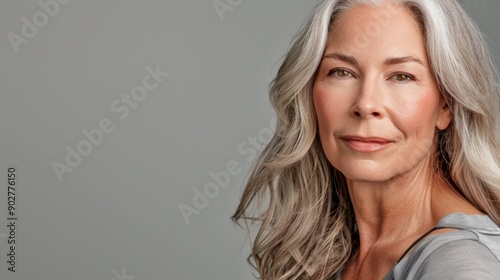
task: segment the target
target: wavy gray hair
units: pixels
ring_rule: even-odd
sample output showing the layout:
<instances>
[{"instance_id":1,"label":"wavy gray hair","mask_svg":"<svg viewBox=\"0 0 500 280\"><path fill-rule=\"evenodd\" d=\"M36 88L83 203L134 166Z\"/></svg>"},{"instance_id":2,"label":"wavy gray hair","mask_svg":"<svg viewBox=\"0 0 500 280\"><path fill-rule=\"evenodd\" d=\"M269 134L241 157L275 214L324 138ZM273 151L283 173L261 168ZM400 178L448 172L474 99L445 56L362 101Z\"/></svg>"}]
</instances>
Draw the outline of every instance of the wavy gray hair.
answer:
<instances>
[{"instance_id":1,"label":"wavy gray hair","mask_svg":"<svg viewBox=\"0 0 500 280\"><path fill-rule=\"evenodd\" d=\"M342 12L359 5L382 5L404 7L411 11L420 24L424 35L431 67L443 95L453 114L452 124L440 135L440 160L445 179L476 207L490 216L496 223L500 224L500 100L497 84L498 75L481 33L457 1L452 0L322 0L316 7L307 22L296 36L270 88L270 98L278 119L276 133L258 158L251 172L239 205L233 217L236 222L240 219L259 222L259 230L254 240L249 260L259 272L262 279L327 279L342 270L352 257L357 245L357 231L344 177L329 164L323 152L317 133L317 122L312 99L312 89L317 69L328 41L331 27ZM367 26L367 35L375 29Z\"/></svg>"}]
</instances>

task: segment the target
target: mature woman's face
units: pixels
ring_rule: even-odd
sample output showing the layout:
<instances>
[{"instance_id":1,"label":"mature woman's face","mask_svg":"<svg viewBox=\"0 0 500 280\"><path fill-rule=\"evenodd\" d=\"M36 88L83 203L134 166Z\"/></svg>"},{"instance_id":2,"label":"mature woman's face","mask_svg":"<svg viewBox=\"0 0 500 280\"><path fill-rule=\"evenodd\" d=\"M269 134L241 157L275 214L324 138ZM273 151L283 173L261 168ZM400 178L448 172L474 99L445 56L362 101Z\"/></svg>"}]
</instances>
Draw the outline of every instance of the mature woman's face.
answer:
<instances>
[{"instance_id":1,"label":"mature woman's face","mask_svg":"<svg viewBox=\"0 0 500 280\"><path fill-rule=\"evenodd\" d=\"M430 68L422 33L412 14L404 8L361 6L345 12L338 18L333 29L317 74L313 91L313 99L318 121L320 139L325 153L330 163L340 171L350 180L380 182L424 170L435 154L437 129L446 129L451 119L451 114L444 102Z\"/></svg>"}]
</instances>

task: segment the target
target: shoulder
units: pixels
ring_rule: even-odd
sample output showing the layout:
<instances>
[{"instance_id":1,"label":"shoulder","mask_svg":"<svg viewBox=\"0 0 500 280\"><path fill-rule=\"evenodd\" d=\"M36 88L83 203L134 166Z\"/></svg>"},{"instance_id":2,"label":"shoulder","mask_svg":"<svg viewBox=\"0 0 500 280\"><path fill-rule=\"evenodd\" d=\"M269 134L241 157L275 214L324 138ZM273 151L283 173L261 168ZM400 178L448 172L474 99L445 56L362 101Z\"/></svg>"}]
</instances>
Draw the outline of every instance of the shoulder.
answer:
<instances>
[{"instance_id":1,"label":"shoulder","mask_svg":"<svg viewBox=\"0 0 500 280\"><path fill-rule=\"evenodd\" d=\"M424 259L415 276L416 279L475 279L496 280L500 279L500 262L492 251L492 248L488 248L486 244L482 244L477 240L464 239L460 240L455 240L447 242L436 248L428 255Z\"/></svg>"},{"instance_id":2,"label":"shoulder","mask_svg":"<svg viewBox=\"0 0 500 280\"><path fill-rule=\"evenodd\" d=\"M445 233L427 237L420 242L413 248L408 253L401 261L394 266L388 279L475 279L496 280L500 279L500 229L488 216L454 214L446 217L438 224L436 228L453 228L455 231Z\"/></svg>"}]
</instances>

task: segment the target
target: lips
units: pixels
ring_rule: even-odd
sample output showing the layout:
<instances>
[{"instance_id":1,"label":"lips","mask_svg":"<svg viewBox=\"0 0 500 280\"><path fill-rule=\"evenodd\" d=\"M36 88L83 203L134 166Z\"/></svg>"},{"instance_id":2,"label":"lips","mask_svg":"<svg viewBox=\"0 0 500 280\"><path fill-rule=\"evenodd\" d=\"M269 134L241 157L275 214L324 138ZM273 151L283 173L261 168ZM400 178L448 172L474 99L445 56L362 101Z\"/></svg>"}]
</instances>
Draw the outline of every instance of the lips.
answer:
<instances>
[{"instance_id":1,"label":"lips","mask_svg":"<svg viewBox=\"0 0 500 280\"><path fill-rule=\"evenodd\" d=\"M360 136L343 136L339 138L348 146L352 149L356 151L366 153L375 152L383 149L387 147L394 142L385 138L373 136L366 136L368 137Z\"/></svg>"}]
</instances>

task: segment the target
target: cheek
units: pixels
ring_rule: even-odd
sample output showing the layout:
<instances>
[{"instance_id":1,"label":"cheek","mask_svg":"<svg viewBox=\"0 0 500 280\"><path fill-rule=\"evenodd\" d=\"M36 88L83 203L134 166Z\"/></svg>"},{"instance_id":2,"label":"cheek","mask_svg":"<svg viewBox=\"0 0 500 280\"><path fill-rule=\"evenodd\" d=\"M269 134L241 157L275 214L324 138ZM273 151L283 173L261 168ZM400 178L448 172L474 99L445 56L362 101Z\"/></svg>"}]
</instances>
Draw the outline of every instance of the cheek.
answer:
<instances>
[{"instance_id":1,"label":"cheek","mask_svg":"<svg viewBox=\"0 0 500 280\"><path fill-rule=\"evenodd\" d=\"M322 93L315 90L313 94L313 101L316 114L320 131L323 130L324 124L330 122L327 120L331 119L331 110L328 110L328 105L329 101L325 94Z\"/></svg>"},{"instance_id":2,"label":"cheek","mask_svg":"<svg viewBox=\"0 0 500 280\"><path fill-rule=\"evenodd\" d=\"M334 139L334 132L341 125L346 122L346 112L349 102L349 101L341 97L345 95L333 94L331 88L323 88L319 86L313 88L313 101L317 117L319 138L321 143L322 148L328 160L332 165L337 166L338 162L338 149L336 141Z\"/></svg>"},{"instance_id":3,"label":"cheek","mask_svg":"<svg viewBox=\"0 0 500 280\"><path fill-rule=\"evenodd\" d=\"M347 100L339 100L339 96L320 86L315 86L313 89L313 101L320 131L320 134L327 133L331 133L333 127L341 121L343 115L345 115L345 108L348 102Z\"/></svg>"},{"instance_id":4,"label":"cheek","mask_svg":"<svg viewBox=\"0 0 500 280\"><path fill-rule=\"evenodd\" d=\"M396 127L400 128L400 130L409 134L415 134L419 137L430 137L429 134L433 135L435 131L439 107L440 102L439 95L432 91L422 94L417 98L408 98L399 100L394 108L393 114L398 116L392 119Z\"/></svg>"}]
</instances>

